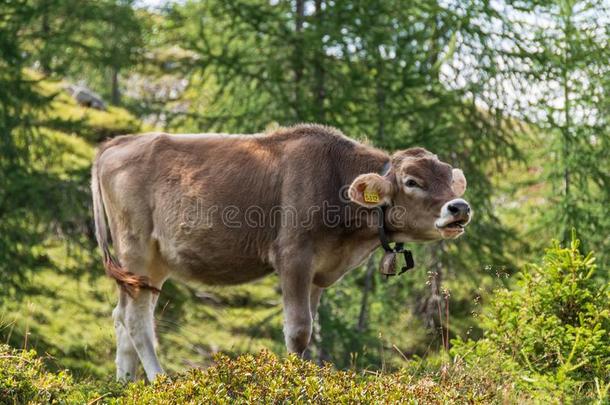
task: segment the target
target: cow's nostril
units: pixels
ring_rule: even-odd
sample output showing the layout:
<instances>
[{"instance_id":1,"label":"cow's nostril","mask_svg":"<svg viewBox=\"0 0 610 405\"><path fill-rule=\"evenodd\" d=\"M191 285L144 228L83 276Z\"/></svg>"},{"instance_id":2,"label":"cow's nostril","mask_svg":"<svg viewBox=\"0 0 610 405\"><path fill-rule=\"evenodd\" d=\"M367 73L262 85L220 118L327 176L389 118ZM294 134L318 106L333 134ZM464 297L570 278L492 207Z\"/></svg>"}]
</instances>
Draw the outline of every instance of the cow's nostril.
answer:
<instances>
[{"instance_id":1,"label":"cow's nostril","mask_svg":"<svg viewBox=\"0 0 610 405\"><path fill-rule=\"evenodd\" d=\"M463 202L454 202L456 203L452 203L447 206L448 211L453 215L463 214L468 215L470 212L470 207L467 203Z\"/></svg>"}]
</instances>

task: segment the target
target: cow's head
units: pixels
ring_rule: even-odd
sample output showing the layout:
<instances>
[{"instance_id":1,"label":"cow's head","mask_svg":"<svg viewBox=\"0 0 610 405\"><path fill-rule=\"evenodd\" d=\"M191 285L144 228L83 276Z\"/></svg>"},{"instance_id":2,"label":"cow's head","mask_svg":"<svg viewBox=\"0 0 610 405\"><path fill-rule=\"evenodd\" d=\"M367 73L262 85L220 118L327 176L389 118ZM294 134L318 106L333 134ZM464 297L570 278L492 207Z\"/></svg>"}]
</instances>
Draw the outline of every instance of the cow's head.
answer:
<instances>
[{"instance_id":1,"label":"cow's head","mask_svg":"<svg viewBox=\"0 0 610 405\"><path fill-rule=\"evenodd\" d=\"M354 180L349 189L349 197L353 202L368 208L372 208L384 205L388 206L386 213L393 239L398 242L421 241L455 238L464 233L464 228L470 221L472 214L469 204L461 198L466 188L466 180L461 170L452 168L449 164L440 161L437 156L422 148L412 148L393 154L391 161L391 166L385 174L372 173L362 174Z\"/></svg>"}]
</instances>

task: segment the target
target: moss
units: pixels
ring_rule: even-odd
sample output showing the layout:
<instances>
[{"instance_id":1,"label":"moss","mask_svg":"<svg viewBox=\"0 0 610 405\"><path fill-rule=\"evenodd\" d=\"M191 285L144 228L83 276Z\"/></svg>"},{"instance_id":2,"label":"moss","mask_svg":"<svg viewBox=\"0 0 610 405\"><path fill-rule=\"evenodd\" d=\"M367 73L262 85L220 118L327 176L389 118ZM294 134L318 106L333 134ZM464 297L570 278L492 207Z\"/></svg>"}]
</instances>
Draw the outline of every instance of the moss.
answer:
<instances>
[{"instance_id":1,"label":"moss","mask_svg":"<svg viewBox=\"0 0 610 405\"><path fill-rule=\"evenodd\" d=\"M140 132L141 127L140 122L127 111L117 107L109 106L106 111L102 111L90 108L86 108L78 105L66 95L59 96L51 103L52 107L51 113L47 117L47 125L53 128L70 132L77 131L77 135L85 139L90 142L96 143L106 138L123 134L127 134Z\"/></svg>"}]
</instances>

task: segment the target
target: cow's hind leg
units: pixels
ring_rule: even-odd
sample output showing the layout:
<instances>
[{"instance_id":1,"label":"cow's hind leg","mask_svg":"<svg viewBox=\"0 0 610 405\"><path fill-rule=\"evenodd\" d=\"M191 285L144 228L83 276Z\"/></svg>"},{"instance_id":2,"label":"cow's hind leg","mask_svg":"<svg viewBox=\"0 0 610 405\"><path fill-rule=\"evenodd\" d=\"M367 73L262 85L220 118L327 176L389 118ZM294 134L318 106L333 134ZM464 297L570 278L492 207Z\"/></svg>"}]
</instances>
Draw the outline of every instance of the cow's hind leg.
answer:
<instances>
[{"instance_id":1,"label":"cow's hind leg","mask_svg":"<svg viewBox=\"0 0 610 405\"><path fill-rule=\"evenodd\" d=\"M148 380L152 381L158 374L162 374L163 370L156 354L156 340L154 326L154 309L157 303L158 293L148 288L143 288L131 295L125 291L121 291L121 300L118 307L119 311L120 324L117 333L117 339L125 342L124 335L126 335L142 364ZM123 248L121 252L121 262L125 264L126 270L138 275L144 275L148 278L150 286L160 290L167 276L167 272L160 263L155 251L142 244L139 250L134 249L135 243L130 250ZM131 361L134 356L127 343L120 343L117 349L117 357L119 357L119 351L124 347L128 356L121 355L117 360L117 372L120 379L126 373L121 371L121 366L125 371L133 373L133 367ZM122 360L120 366L118 360Z\"/></svg>"},{"instance_id":2,"label":"cow's hind leg","mask_svg":"<svg viewBox=\"0 0 610 405\"><path fill-rule=\"evenodd\" d=\"M116 270L124 275L129 273L146 278L148 286L160 290L169 273L159 255L158 242L152 238L153 230L152 213L145 193L133 192L142 188L137 176L130 176L128 172L109 173L108 178L101 182L102 190L101 196L108 214L108 223L120 269ZM144 368L148 380L152 381L158 374L163 373L155 351L154 307L157 302L154 290L144 287L136 291L121 291L121 299L115 316L118 320L117 337L118 342L117 357L118 374L120 378L134 373L133 358L134 349ZM132 344L132 348L126 343L125 334ZM115 277L120 282L126 280ZM103 178L103 170L99 173Z\"/></svg>"},{"instance_id":3,"label":"cow's hind leg","mask_svg":"<svg viewBox=\"0 0 610 405\"><path fill-rule=\"evenodd\" d=\"M148 289L140 290L136 296L132 297L127 296L127 304L125 308L124 319L125 328L143 366L148 380L151 381L159 374L163 374L163 370L156 354L155 345L154 316L154 308L156 301L155 293Z\"/></svg>"},{"instance_id":4,"label":"cow's hind leg","mask_svg":"<svg viewBox=\"0 0 610 405\"><path fill-rule=\"evenodd\" d=\"M117 346L116 356L117 380L124 381L131 381L135 380L136 372L139 361L137 353L125 326L124 321L125 307L127 303L127 296L126 292L121 290L120 295L119 302L113 312L113 317L115 329Z\"/></svg>"}]
</instances>

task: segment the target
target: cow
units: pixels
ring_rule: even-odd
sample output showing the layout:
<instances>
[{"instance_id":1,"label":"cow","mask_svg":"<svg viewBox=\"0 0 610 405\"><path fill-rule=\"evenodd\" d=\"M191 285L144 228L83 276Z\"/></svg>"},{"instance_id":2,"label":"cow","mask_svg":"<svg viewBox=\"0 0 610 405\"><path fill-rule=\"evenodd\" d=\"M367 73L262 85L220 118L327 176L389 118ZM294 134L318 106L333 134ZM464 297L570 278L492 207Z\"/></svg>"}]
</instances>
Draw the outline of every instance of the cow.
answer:
<instances>
[{"instance_id":1,"label":"cow","mask_svg":"<svg viewBox=\"0 0 610 405\"><path fill-rule=\"evenodd\" d=\"M117 342L116 361L118 380L134 379L138 361L142 364L149 381L164 372L156 356L153 314L159 293L167 278L190 279L212 285L233 285L254 280L274 272L279 275L283 306L285 344L288 351L302 355L308 346L312 332L312 324L322 292L350 270L356 268L383 242L421 242L455 238L463 233L472 216L470 205L461 198L466 188L466 180L461 170L439 160L436 155L422 148L410 148L390 155L384 151L348 138L337 129L313 124L303 124L255 135L199 134L172 135L163 133L118 136L100 145L92 167L92 191L96 238L102 253L106 273L119 284L119 299L113 314Z\"/></svg>"}]
</instances>

